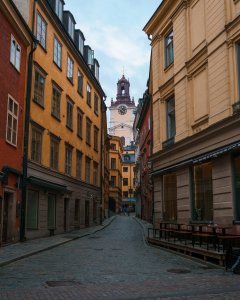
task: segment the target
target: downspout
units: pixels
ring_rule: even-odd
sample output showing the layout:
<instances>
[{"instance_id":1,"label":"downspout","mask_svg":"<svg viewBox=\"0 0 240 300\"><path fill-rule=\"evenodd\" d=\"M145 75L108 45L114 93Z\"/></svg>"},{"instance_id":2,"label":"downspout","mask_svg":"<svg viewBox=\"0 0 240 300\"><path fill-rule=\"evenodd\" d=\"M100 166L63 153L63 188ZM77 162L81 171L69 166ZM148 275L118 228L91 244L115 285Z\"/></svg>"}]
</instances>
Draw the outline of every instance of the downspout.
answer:
<instances>
[{"instance_id":1,"label":"downspout","mask_svg":"<svg viewBox=\"0 0 240 300\"><path fill-rule=\"evenodd\" d=\"M103 148L104 150L103 143L103 117L102 119L103 111L103 97L101 100L101 117L100 134L101 132L100 139L100 143L101 147L100 152L100 168L101 172L100 177L100 224L102 224L102 216L103 202L102 204L103 198L102 194L103 190L103 171L103 161L102 163L103 157Z\"/></svg>"},{"instance_id":2,"label":"downspout","mask_svg":"<svg viewBox=\"0 0 240 300\"><path fill-rule=\"evenodd\" d=\"M32 42L31 49L28 60L28 71L27 78L26 101L25 119L24 126L24 134L23 157L23 166L22 185L22 189L21 212L20 235L20 240L21 242L25 241L25 226L26 208L27 186L27 180L28 158L28 144L29 134L30 112L31 97L32 81L33 58L33 54L37 47L37 43L36 42ZM36 8L36 4L37 0L34 0L33 6L32 27L32 34L34 35L35 20Z\"/></svg>"}]
</instances>

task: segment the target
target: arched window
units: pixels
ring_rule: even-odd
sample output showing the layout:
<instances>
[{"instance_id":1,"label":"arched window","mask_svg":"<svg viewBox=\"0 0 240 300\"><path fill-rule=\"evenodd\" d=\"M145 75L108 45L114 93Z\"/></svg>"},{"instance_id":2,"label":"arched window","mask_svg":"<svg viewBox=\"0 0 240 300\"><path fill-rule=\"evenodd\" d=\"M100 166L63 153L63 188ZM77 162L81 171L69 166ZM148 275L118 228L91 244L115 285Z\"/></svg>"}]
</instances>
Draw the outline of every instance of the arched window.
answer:
<instances>
[{"instance_id":1,"label":"arched window","mask_svg":"<svg viewBox=\"0 0 240 300\"><path fill-rule=\"evenodd\" d=\"M125 146L125 137L122 136L120 139L123 146Z\"/></svg>"},{"instance_id":2,"label":"arched window","mask_svg":"<svg viewBox=\"0 0 240 300\"><path fill-rule=\"evenodd\" d=\"M123 85L121 88L121 94L124 95L125 95L125 87Z\"/></svg>"}]
</instances>

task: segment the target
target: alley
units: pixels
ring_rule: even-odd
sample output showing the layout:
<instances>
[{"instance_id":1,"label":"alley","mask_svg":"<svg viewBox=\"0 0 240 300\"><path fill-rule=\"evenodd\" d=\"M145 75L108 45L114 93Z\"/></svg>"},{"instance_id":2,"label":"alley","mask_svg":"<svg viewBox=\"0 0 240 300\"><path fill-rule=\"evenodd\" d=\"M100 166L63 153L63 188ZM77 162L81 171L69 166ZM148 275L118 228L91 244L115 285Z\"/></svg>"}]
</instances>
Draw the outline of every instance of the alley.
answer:
<instances>
[{"instance_id":1,"label":"alley","mask_svg":"<svg viewBox=\"0 0 240 300\"><path fill-rule=\"evenodd\" d=\"M0 299L76 299L161 299L165 298L186 299L238 299L240 295L239 277L216 267L211 267L156 248L149 247L144 241L142 227L133 217L123 216L118 216L111 224L103 230L91 235L11 264L0 269Z\"/></svg>"}]
</instances>

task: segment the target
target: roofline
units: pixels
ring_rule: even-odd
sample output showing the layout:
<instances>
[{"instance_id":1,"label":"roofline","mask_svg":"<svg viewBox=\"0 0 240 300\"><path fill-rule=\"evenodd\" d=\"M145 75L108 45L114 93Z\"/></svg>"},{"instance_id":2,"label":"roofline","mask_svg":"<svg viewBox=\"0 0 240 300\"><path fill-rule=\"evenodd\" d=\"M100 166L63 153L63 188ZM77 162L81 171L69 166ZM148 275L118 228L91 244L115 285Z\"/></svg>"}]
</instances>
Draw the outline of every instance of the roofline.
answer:
<instances>
[{"instance_id":1,"label":"roofline","mask_svg":"<svg viewBox=\"0 0 240 300\"><path fill-rule=\"evenodd\" d=\"M156 18L157 14L158 14L162 7L165 3L167 0L162 0L162 1L151 17L142 30L146 33L147 33L147 29L149 26L151 22L152 24L153 19Z\"/></svg>"}]
</instances>

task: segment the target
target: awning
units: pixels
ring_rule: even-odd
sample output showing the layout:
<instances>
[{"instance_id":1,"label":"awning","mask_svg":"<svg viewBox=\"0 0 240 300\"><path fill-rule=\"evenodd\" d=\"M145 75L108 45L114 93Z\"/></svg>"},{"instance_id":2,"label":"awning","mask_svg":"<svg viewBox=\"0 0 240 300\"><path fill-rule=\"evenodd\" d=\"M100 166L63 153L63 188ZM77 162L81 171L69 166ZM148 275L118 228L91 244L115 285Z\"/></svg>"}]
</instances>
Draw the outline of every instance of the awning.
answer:
<instances>
[{"instance_id":1,"label":"awning","mask_svg":"<svg viewBox=\"0 0 240 300\"><path fill-rule=\"evenodd\" d=\"M234 144L228 145L213 151L207 153L199 156L193 159L193 164L194 164L206 161L213 158L216 158L224 154L235 150L240 149L240 141L235 143Z\"/></svg>"},{"instance_id":2,"label":"awning","mask_svg":"<svg viewBox=\"0 0 240 300\"><path fill-rule=\"evenodd\" d=\"M62 192L67 192L67 186L63 185L48 181L44 180L43 179L32 176L31 175L28 179L28 183L32 183L31 184L46 188L53 190L59 191Z\"/></svg>"},{"instance_id":3,"label":"awning","mask_svg":"<svg viewBox=\"0 0 240 300\"><path fill-rule=\"evenodd\" d=\"M240 141L233 143L203 154L197 156L187 160L185 160L174 165L154 171L150 174L153 176L156 175L160 175L169 172L171 172L182 167L184 167L195 164L205 162L211 159L216 158L225 154L229 152L234 152L232 151L240 150Z\"/></svg>"}]
</instances>

